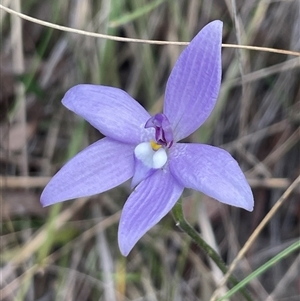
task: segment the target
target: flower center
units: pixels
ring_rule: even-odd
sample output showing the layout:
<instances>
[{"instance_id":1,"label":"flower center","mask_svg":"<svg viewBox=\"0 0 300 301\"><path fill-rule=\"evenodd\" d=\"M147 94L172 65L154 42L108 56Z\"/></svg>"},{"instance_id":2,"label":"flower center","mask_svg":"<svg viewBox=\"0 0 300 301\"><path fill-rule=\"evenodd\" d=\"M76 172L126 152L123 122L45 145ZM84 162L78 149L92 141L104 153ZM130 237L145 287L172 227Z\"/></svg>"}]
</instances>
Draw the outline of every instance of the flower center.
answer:
<instances>
[{"instance_id":1,"label":"flower center","mask_svg":"<svg viewBox=\"0 0 300 301\"><path fill-rule=\"evenodd\" d=\"M166 150L172 146L173 142L173 134L172 129L170 123L167 118L164 114L157 114L152 117L146 122L145 127L146 128L154 127L155 131L155 141L151 140L148 142L143 142L137 145L134 150L135 168L134 174L131 186L134 187L142 181L151 175L156 170L164 167L167 162L168 156Z\"/></svg>"},{"instance_id":2,"label":"flower center","mask_svg":"<svg viewBox=\"0 0 300 301\"><path fill-rule=\"evenodd\" d=\"M161 148L163 146L158 144L154 141L152 139L151 141L150 139L150 144L153 150L155 151Z\"/></svg>"},{"instance_id":3,"label":"flower center","mask_svg":"<svg viewBox=\"0 0 300 301\"><path fill-rule=\"evenodd\" d=\"M137 145L134 150L135 167L133 179L131 184L132 188L148 177L153 174L154 171L162 167L166 164L167 160L167 154L165 149L160 145L159 145L153 141L148 142L143 142Z\"/></svg>"},{"instance_id":4,"label":"flower center","mask_svg":"<svg viewBox=\"0 0 300 301\"><path fill-rule=\"evenodd\" d=\"M155 143L151 141L152 142L144 142L137 145L134 151L135 158L139 161L145 166L149 169L153 168L156 169L161 168L164 166L167 161L167 154L165 150L162 146ZM154 143L154 148L153 146Z\"/></svg>"}]
</instances>

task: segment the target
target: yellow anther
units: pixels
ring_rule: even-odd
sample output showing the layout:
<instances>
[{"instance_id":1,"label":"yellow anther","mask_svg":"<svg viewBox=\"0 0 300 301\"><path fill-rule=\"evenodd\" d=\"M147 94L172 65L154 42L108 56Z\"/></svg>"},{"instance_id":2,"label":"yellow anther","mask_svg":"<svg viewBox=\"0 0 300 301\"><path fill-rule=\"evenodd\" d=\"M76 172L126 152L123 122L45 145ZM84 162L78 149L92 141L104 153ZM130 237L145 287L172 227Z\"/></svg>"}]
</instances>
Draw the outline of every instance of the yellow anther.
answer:
<instances>
[{"instance_id":1,"label":"yellow anther","mask_svg":"<svg viewBox=\"0 0 300 301\"><path fill-rule=\"evenodd\" d=\"M162 146L158 144L152 140L150 142L152 149L156 151L162 147Z\"/></svg>"}]
</instances>

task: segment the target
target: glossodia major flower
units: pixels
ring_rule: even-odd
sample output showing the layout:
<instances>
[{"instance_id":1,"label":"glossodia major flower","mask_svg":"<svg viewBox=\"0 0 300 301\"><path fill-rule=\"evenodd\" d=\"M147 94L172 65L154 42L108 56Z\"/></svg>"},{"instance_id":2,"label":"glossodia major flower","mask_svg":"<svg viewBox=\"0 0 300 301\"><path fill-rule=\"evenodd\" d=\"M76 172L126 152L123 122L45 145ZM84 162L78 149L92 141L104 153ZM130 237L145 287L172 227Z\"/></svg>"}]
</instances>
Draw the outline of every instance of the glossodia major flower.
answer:
<instances>
[{"instance_id":1,"label":"glossodia major flower","mask_svg":"<svg viewBox=\"0 0 300 301\"><path fill-rule=\"evenodd\" d=\"M163 112L152 116L136 101L124 91L112 87L92 85L78 85L70 89L61 102L70 110L81 116L102 133L105 137L86 148L67 163L51 180L45 188L41 196L42 205L46 206L70 199L97 194L108 190L132 178L132 192L124 206L119 224L118 239L121 252L125 257L141 237L170 211L180 197L185 187L197 190L223 203L253 211L253 194L239 166L229 153L222 149L210 145L189 143L179 143L179 141L188 136L203 124L214 108L220 87L221 77L221 55L222 21L213 21L203 28L181 54L172 71L167 83Z\"/></svg>"}]
</instances>

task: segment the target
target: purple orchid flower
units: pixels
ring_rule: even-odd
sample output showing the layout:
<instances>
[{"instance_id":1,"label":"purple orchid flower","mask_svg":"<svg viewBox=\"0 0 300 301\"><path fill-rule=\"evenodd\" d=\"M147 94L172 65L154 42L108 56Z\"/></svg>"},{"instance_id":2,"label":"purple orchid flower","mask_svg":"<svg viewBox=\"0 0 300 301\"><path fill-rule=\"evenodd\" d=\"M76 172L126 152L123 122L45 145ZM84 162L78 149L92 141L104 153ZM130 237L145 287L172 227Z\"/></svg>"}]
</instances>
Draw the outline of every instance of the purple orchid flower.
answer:
<instances>
[{"instance_id":1,"label":"purple orchid flower","mask_svg":"<svg viewBox=\"0 0 300 301\"><path fill-rule=\"evenodd\" d=\"M41 196L41 203L45 206L71 199L97 194L115 187L131 178L133 191L125 203L119 225L118 240L121 253L126 256L141 237L170 211L182 194L184 187L195 189L223 203L253 211L253 194L239 166L229 153L222 149L210 145L178 142L191 134L203 124L214 108L220 87L221 77L221 55L222 21L213 21L203 28L181 54L167 82L163 112L151 117L143 107L125 92L117 88L93 85L78 85L70 89L61 102L70 110L81 116L106 136L83 150L65 165L51 180L45 188Z\"/></svg>"}]
</instances>

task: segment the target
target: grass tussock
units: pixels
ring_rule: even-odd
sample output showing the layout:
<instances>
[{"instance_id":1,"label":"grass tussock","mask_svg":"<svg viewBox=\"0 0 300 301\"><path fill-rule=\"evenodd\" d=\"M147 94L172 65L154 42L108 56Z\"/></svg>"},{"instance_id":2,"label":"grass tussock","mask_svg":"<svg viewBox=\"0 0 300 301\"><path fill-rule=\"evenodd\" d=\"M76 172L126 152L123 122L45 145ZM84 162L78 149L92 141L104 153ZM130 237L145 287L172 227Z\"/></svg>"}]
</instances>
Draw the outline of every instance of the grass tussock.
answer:
<instances>
[{"instance_id":1,"label":"grass tussock","mask_svg":"<svg viewBox=\"0 0 300 301\"><path fill-rule=\"evenodd\" d=\"M171 45L155 45L119 42L68 33L28 22L0 10L1 35L0 58L0 143L1 199L1 300L45 300L109 301L147 300L178 301L210 300L223 275L184 233L177 228L170 214L142 238L127 258L121 257L117 243L117 228L121 209L130 191L128 183L105 193L93 197L71 201L44 209L39 202L40 193L52 175L70 158L83 148L101 137L100 133L63 107L60 101L67 89L79 83L92 83L120 87L128 92L152 113L160 112L162 105L166 80L183 47ZM300 161L299 125L300 121L300 58L295 56L266 52L224 48L222 53L223 67L222 87L215 110L204 126L190 137L188 141L207 143L225 148L236 158L247 176L255 197L255 210L251 213L223 205L196 192L187 191L183 198L186 218L219 253L229 266L255 229L299 175ZM188 41L209 21L219 19L224 22L223 43L250 45L300 51L300 5L298 1L251 1L143 0L110 1L72 0L68 1L4 0L1 4L39 19L74 28L117 36L155 40ZM283 204L253 241L233 272L236 278L242 279L299 239L300 222L299 184L287 192ZM247 284L246 289L254 300L299 300L299 254L293 252ZM220 291L220 298L232 286L225 284ZM243 300L242 294L236 293L230 300Z\"/></svg>"}]
</instances>

